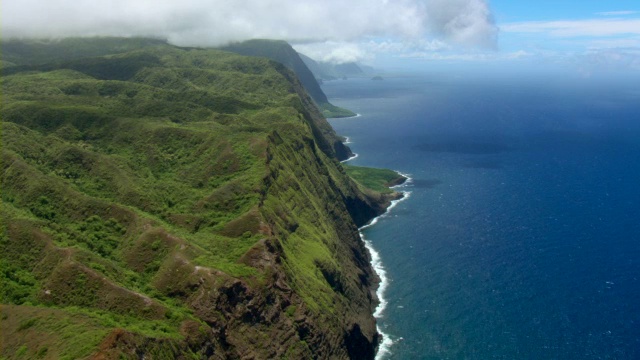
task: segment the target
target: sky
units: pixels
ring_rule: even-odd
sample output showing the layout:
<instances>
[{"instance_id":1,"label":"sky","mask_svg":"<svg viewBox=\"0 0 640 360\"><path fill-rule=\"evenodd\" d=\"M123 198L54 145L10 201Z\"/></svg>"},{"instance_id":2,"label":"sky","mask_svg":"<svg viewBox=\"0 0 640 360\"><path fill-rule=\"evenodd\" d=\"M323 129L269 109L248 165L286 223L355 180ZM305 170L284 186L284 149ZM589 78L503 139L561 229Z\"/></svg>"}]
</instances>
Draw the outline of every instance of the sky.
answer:
<instances>
[{"instance_id":1,"label":"sky","mask_svg":"<svg viewBox=\"0 0 640 360\"><path fill-rule=\"evenodd\" d=\"M538 0L527 5L520 1L500 0L493 0L492 5L494 17L500 29L499 52L498 56L504 56L508 58L510 54L524 62L562 65L584 73L614 71L627 71L640 72L640 1L634 0L601 1L595 0Z\"/></svg>"},{"instance_id":2,"label":"sky","mask_svg":"<svg viewBox=\"0 0 640 360\"><path fill-rule=\"evenodd\" d=\"M601 71L627 71L640 72L640 0L548 0L526 1L503 0L175 0L3 0L0 10L2 38L26 37L55 38L70 36L150 36L164 38L177 45L192 46L214 46L254 38L286 39L299 51L317 60L339 63L357 61L376 66L418 66L438 64L463 64L505 66L517 64L563 66L585 74Z\"/></svg>"}]
</instances>

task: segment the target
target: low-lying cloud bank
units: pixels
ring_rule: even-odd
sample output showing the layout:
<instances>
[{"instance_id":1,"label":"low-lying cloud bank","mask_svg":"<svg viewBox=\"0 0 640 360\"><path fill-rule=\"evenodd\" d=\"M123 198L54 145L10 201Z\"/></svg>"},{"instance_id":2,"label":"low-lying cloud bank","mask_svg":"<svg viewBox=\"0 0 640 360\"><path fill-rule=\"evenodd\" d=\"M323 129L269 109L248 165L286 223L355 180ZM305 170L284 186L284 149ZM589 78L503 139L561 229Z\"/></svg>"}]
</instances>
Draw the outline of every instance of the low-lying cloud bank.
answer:
<instances>
[{"instance_id":1,"label":"low-lying cloud bank","mask_svg":"<svg viewBox=\"0 0 640 360\"><path fill-rule=\"evenodd\" d=\"M4 38L20 37L51 38L74 36L149 36L165 38L174 44L188 46L213 46L255 38L272 38L307 44L322 43L342 44L333 56L332 61L358 60L367 56L353 44L373 41L382 43L389 40L401 42L439 41L456 46L491 48L496 46L497 29L487 2L481 0L343 0L185 0L179 1L157 0L110 0L100 1L78 0L22 0L3 3L1 25Z\"/></svg>"}]
</instances>

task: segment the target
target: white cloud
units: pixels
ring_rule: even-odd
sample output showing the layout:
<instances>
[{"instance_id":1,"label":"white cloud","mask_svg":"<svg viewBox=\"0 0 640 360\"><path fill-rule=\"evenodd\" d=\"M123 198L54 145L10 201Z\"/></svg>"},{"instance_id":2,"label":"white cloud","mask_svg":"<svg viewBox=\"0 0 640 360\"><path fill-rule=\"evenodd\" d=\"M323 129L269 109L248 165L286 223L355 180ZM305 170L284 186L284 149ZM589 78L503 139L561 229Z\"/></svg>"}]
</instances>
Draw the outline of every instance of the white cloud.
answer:
<instances>
[{"instance_id":1,"label":"white cloud","mask_svg":"<svg viewBox=\"0 0 640 360\"><path fill-rule=\"evenodd\" d=\"M600 12L596 13L597 15L606 16L618 16L633 15L638 13L638 11L624 10L622 11L616 11Z\"/></svg>"},{"instance_id":2,"label":"white cloud","mask_svg":"<svg viewBox=\"0 0 640 360\"><path fill-rule=\"evenodd\" d=\"M519 60L531 58L534 54L521 50L510 52L468 52L464 53L446 52L438 52L420 51L402 54L401 57L406 58L410 58L426 60L476 62L487 62L506 61Z\"/></svg>"},{"instance_id":3,"label":"white cloud","mask_svg":"<svg viewBox=\"0 0 640 360\"><path fill-rule=\"evenodd\" d=\"M293 41L326 41L343 42L368 41L371 37L395 39L399 41L435 38L445 42L467 46L494 46L497 32L486 0L245 0L99 0L13 0L2 3L1 24L3 37L56 37L101 35L124 36L150 36L165 37L175 44L209 46L253 38L275 38Z\"/></svg>"},{"instance_id":4,"label":"white cloud","mask_svg":"<svg viewBox=\"0 0 640 360\"><path fill-rule=\"evenodd\" d=\"M296 51L304 54L317 61L328 62L338 64L353 62L365 61L371 59L371 53L366 50L360 43L341 42L331 41L324 42L297 44L293 45Z\"/></svg>"},{"instance_id":5,"label":"white cloud","mask_svg":"<svg viewBox=\"0 0 640 360\"><path fill-rule=\"evenodd\" d=\"M430 28L433 32L442 34L447 38L452 38L458 43L476 46L492 47L496 44L497 32L491 12L488 5L485 1L461 0L432 0L426 3L426 11Z\"/></svg>"},{"instance_id":6,"label":"white cloud","mask_svg":"<svg viewBox=\"0 0 640 360\"><path fill-rule=\"evenodd\" d=\"M640 19L620 19L599 19L577 20L551 21L542 21L511 23L505 24L500 26L500 30L504 32L519 33L545 33L551 36L558 37L599 37L623 35L635 34L640 35Z\"/></svg>"},{"instance_id":7,"label":"white cloud","mask_svg":"<svg viewBox=\"0 0 640 360\"><path fill-rule=\"evenodd\" d=\"M339 42L333 41L306 43L299 44L293 43L293 47L299 52L319 61L329 62L337 64L351 62L368 62L374 59L376 55L381 55L404 54L421 52L438 52L450 50L454 47L441 40L435 39L422 39L398 41L396 40L384 39L386 40L372 40L360 42Z\"/></svg>"},{"instance_id":8,"label":"white cloud","mask_svg":"<svg viewBox=\"0 0 640 360\"><path fill-rule=\"evenodd\" d=\"M631 48L625 49L619 48L617 49L606 49L592 50L587 52L581 56L583 65L583 68L589 69L591 72L593 69L618 71L625 70L640 70L640 49L635 49Z\"/></svg>"},{"instance_id":9,"label":"white cloud","mask_svg":"<svg viewBox=\"0 0 640 360\"><path fill-rule=\"evenodd\" d=\"M640 49L640 37L630 38L616 38L612 39L606 38L607 39L589 41L587 47L590 50L606 49L627 48L636 48Z\"/></svg>"}]
</instances>

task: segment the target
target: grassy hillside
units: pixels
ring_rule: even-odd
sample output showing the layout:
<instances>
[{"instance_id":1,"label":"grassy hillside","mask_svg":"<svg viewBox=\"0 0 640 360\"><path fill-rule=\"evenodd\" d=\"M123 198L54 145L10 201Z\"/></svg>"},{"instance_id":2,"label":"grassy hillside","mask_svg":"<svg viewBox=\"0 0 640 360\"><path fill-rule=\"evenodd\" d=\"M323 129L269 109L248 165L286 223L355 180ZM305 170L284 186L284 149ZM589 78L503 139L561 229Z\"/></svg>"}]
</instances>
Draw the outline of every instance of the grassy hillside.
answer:
<instances>
[{"instance_id":1,"label":"grassy hillside","mask_svg":"<svg viewBox=\"0 0 640 360\"><path fill-rule=\"evenodd\" d=\"M286 41L256 39L233 44L223 47L224 50L244 55L265 57L283 64L294 72L311 97L322 112L323 115L328 118L334 117L349 117L357 115L349 110L330 104L326 96L320 87L316 78L304 62L298 53Z\"/></svg>"},{"instance_id":2,"label":"grassy hillside","mask_svg":"<svg viewBox=\"0 0 640 360\"><path fill-rule=\"evenodd\" d=\"M88 41L82 38L72 38L41 40L26 40L4 39L0 44L0 50L2 54L2 61L10 63L14 65L34 65L107 55L123 53L147 47L166 45L166 41L146 38L131 38L97 37Z\"/></svg>"},{"instance_id":3,"label":"grassy hillside","mask_svg":"<svg viewBox=\"0 0 640 360\"><path fill-rule=\"evenodd\" d=\"M343 165L346 172L353 180L360 184L364 191L370 189L382 193L391 193L394 191L389 188L401 184L407 179L393 170L385 169L372 168L349 165Z\"/></svg>"},{"instance_id":4,"label":"grassy hillside","mask_svg":"<svg viewBox=\"0 0 640 360\"><path fill-rule=\"evenodd\" d=\"M109 39L113 53L95 58L89 40L60 41L63 47L19 44L3 48L3 59L15 64L3 70L1 115L2 121L2 230L0 240L1 356L7 358L137 358L143 355L154 358L202 357L308 358L321 353L320 358L372 357L377 340L372 310L376 303L371 293L376 280L356 227L382 211L392 196L364 190L347 176L337 159L335 134L290 69L266 59L245 57L217 50L183 49L154 41ZM56 57L70 44L76 51L73 57ZM31 57L45 58L50 50L54 62L44 63Z\"/></svg>"}]
</instances>

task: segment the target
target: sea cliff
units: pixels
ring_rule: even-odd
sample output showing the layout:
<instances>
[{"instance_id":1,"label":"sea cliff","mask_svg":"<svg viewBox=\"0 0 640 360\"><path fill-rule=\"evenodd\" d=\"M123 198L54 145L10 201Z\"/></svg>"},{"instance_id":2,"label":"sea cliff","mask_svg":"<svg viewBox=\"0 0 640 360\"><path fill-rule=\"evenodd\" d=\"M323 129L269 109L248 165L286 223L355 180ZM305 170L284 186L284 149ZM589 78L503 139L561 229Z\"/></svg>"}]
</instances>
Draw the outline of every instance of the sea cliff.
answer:
<instances>
[{"instance_id":1,"label":"sea cliff","mask_svg":"<svg viewBox=\"0 0 640 360\"><path fill-rule=\"evenodd\" d=\"M11 65L2 69L2 235L0 245L2 268L2 356L8 358L222 358L265 359L270 358L373 359L379 339L372 314L376 306L375 290L378 280L370 264L370 256L358 234L358 227L380 214L398 194L374 192L350 178L339 161L350 154L290 69L278 62L208 49L182 49L161 42L136 39L75 39L52 42L3 43L2 56ZM73 57L65 57L65 47L75 49Z\"/></svg>"}]
</instances>

